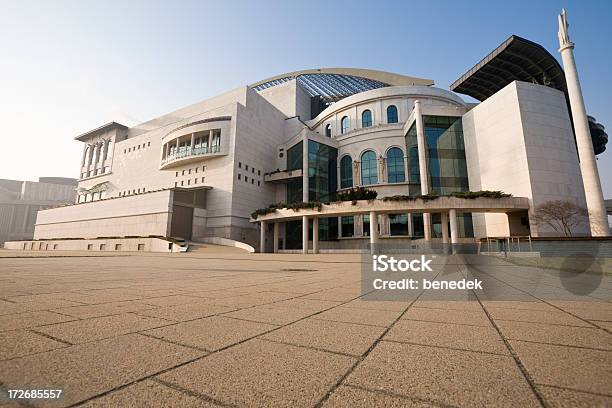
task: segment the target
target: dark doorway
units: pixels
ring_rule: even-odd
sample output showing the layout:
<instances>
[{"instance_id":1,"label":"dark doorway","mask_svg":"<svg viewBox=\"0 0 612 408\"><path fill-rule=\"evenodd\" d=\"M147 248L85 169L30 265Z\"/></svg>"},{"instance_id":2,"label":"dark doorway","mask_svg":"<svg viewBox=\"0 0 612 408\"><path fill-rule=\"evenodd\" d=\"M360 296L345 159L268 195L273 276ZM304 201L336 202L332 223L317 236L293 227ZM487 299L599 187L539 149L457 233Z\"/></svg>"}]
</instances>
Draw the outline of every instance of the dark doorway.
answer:
<instances>
[{"instance_id":1,"label":"dark doorway","mask_svg":"<svg viewBox=\"0 0 612 408\"><path fill-rule=\"evenodd\" d=\"M173 210L171 224L171 237L179 237L189 241L192 237L193 209L194 208L177 205L173 205Z\"/></svg>"}]
</instances>

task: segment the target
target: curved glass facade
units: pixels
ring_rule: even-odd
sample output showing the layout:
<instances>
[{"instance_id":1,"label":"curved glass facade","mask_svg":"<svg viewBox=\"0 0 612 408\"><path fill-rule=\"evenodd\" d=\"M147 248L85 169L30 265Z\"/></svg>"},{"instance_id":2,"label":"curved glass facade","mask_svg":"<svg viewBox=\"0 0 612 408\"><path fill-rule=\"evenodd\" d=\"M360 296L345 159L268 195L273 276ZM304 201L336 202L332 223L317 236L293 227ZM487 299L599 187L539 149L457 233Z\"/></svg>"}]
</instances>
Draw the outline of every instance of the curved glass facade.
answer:
<instances>
[{"instance_id":1,"label":"curved glass facade","mask_svg":"<svg viewBox=\"0 0 612 408\"><path fill-rule=\"evenodd\" d=\"M316 73L298 75L297 82L312 96L320 96L323 101L328 103L335 102L344 98L358 93L389 86L388 84L379 81L351 75L342 74ZM255 86L253 89L260 91L283 83L292 80L294 77L288 76L289 77L278 78L268 82Z\"/></svg>"}]
</instances>

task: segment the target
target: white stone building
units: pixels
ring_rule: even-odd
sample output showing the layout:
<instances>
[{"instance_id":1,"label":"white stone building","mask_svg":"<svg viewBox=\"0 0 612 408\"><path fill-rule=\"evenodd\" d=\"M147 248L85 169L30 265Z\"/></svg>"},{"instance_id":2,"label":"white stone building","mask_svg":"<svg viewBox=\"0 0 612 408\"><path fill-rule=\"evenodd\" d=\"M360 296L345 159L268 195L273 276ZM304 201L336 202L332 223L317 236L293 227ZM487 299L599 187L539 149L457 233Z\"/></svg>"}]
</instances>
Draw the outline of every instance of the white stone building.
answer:
<instances>
[{"instance_id":1,"label":"white stone building","mask_svg":"<svg viewBox=\"0 0 612 408\"><path fill-rule=\"evenodd\" d=\"M29 240L33 238L36 219L38 210L74 203L76 192L77 180L73 179L57 177L41 177L38 182L0 179L0 245L6 241Z\"/></svg>"},{"instance_id":2,"label":"white stone building","mask_svg":"<svg viewBox=\"0 0 612 408\"><path fill-rule=\"evenodd\" d=\"M360 248L372 232L384 238L446 240L449 220L454 238L521 235L544 236L557 234L534 221L534 208L549 200L569 200L583 207L586 203L562 67L544 48L529 41L513 36L451 86L452 90L476 97L481 103L467 103L456 93L435 87L431 80L365 69L318 69L288 73L245 86L132 127L113 122L76 137L83 144L76 204L39 212L34 239L165 236L197 241L233 240L258 247L263 236L263 249L303 247L304 225L330 248ZM478 213L457 209L410 208L395 214L390 210L374 212L375 222L363 210L310 220L280 219L277 225L264 225L263 235L251 218L252 211L277 203L334 201L337 193L362 185L378 192L378 197L435 193L442 196L461 191L500 190L527 201L497 213L481 208ZM596 155L605 149L607 136L593 118L593 144ZM589 235L588 224L575 233Z\"/></svg>"}]
</instances>

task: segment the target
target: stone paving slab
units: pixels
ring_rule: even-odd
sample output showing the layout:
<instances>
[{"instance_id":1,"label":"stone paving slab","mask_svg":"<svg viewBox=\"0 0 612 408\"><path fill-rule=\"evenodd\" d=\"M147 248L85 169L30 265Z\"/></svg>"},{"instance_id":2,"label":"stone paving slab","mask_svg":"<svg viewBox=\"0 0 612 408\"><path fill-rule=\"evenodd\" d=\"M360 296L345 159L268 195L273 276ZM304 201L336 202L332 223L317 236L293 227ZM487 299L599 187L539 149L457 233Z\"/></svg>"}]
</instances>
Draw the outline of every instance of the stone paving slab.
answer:
<instances>
[{"instance_id":1,"label":"stone paving slab","mask_svg":"<svg viewBox=\"0 0 612 408\"><path fill-rule=\"evenodd\" d=\"M536 407L540 404L511 357L432 347L387 342L383 341L347 379L347 384L388 392L454 406L488 406L493 405L506 406Z\"/></svg>"},{"instance_id":2,"label":"stone paving slab","mask_svg":"<svg viewBox=\"0 0 612 408\"><path fill-rule=\"evenodd\" d=\"M605 331L597 328L589 327L577 327L513 321L495 320L505 338L512 340L519 340L560 345L590 348L608 350L612 351L612 335Z\"/></svg>"},{"instance_id":3,"label":"stone paving slab","mask_svg":"<svg viewBox=\"0 0 612 408\"><path fill-rule=\"evenodd\" d=\"M510 355L501 337L493 327L472 326L433 322L428 322L413 320L401 320L388 332L384 339L394 341L425 345L430 345L505 355Z\"/></svg>"},{"instance_id":4,"label":"stone paving slab","mask_svg":"<svg viewBox=\"0 0 612 408\"><path fill-rule=\"evenodd\" d=\"M340 322L361 324L379 326L385 327L390 325L401 315L401 311L380 310L355 308L342 306L338 306L338 307L314 316L315 319L327 320Z\"/></svg>"},{"instance_id":5,"label":"stone paving slab","mask_svg":"<svg viewBox=\"0 0 612 408\"><path fill-rule=\"evenodd\" d=\"M413 307L402 316L402 319L446 323L462 324L466 325L477 326L490 327L491 324L485 313L481 310L461 310L421 308Z\"/></svg>"},{"instance_id":6,"label":"stone paving slab","mask_svg":"<svg viewBox=\"0 0 612 408\"><path fill-rule=\"evenodd\" d=\"M144 330L167 325L172 322L157 318L137 315L132 313L117 315L86 319L44 326L37 328L38 332L43 333L55 338L74 344L81 343L113 337Z\"/></svg>"},{"instance_id":7,"label":"stone paving slab","mask_svg":"<svg viewBox=\"0 0 612 408\"><path fill-rule=\"evenodd\" d=\"M612 395L612 353L604 351L581 348L572 348L554 345L531 343L520 341L511 340L510 344L537 384L556 386L574 390L607 395Z\"/></svg>"},{"instance_id":8,"label":"stone paving slab","mask_svg":"<svg viewBox=\"0 0 612 408\"><path fill-rule=\"evenodd\" d=\"M307 319L274 331L261 337L261 338L274 341L282 342L334 352L352 355L359 356L366 352L384 332L384 328L380 327L313 319Z\"/></svg>"},{"instance_id":9,"label":"stone paving slab","mask_svg":"<svg viewBox=\"0 0 612 408\"><path fill-rule=\"evenodd\" d=\"M84 408L130 407L131 408L219 408L217 404L210 402L198 397L184 393L153 380L145 380L110 393L100 398L88 402L80 406Z\"/></svg>"},{"instance_id":10,"label":"stone paving slab","mask_svg":"<svg viewBox=\"0 0 612 408\"><path fill-rule=\"evenodd\" d=\"M0 331L14 330L28 328L50 324L75 320L75 317L66 316L47 311L38 311L34 312L28 312L16 314L0 316Z\"/></svg>"},{"instance_id":11,"label":"stone paving slab","mask_svg":"<svg viewBox=\"0 0 612 408\"><path fill-rule=\"evenodd\" d=\"M410 399L404 396L399 396L370 390L347 386L340 386L334 393L325 403L322 407L332 408L376 407L397 408L429 408L438 407L438 405L415 399Z\"/></svg>"},{"instance_id":12,"label":"stone paving slab","mask_svg":"<svg viewBox=\"0 0 612 408\"><path fill-rule=\"evenodd\" d=\"M305 348L259 340L253 340L210 356L159 376L163 380L205 395L227 404L234 404L243 406L276 407L313 407L355 362L353 358Z\"/></svg>"},{"instance_id":13,"label":"stone paving slab","mask_svg":"<svg viewBox=\"0 0 612 408\"><path fill-rule=\"evenodd\" d=\"M279 326L224 317L210 317L145 331L144 333L157 338L189 346L212 351L220 349L240 342L244 340L277 328Z\"/></svg>"},{"instance_id":14,"label":"stone paving slab","mask_svg":"<svg viewBox=\"0 0 612 408\"><path fill-rule=\"evenodd\" d=\"M43 352L68 346L66 344L27 330L20 330L16 331L0 332L0 360L6 360Z\"/></svg>"}]
</instances>

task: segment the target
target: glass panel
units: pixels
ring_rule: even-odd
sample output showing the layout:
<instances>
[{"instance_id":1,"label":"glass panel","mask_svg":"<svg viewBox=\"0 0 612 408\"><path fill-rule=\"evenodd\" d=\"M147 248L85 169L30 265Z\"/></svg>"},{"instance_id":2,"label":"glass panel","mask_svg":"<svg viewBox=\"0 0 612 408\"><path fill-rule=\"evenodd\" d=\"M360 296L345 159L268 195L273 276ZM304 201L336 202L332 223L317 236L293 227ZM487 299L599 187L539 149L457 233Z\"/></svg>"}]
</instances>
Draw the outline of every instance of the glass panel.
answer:
<instances>
[{"instance_id":1,"label":"glass panel","mask_svg":"<svg viewBox=\"0 0 612 408\"><path fill-rule=\"evenodd\" d=\"M308 170L309 184L309 201L317 201L324 202L332 200L335 196L337 188L337 149L311 140L308 140L308 160L309 166Z\"/></svg>"},{"instance_id":2,"label":"glass panel","mask_svg":"<svg viewBox=\"0 0 612 408\"><path fill-rule=\"evenodd\" d=\"M362 114L362 127L364 128L371 127L372 125L372 114L370 110L365 110Z\"/></svg>"},{"instance_id":3,"label":"glass panel","mask_svg":"<svg viewBox=\"0 0 612 408\"><path fill-rule=\"evenodd\" d=\"M407 214L389 214L390 228L390 232L391 236L408 236L408 218Z\"/></svg>"},{"instance_id":4,"label":"glass panel","mask_svg":"<svg viewBox=\"0 0 612 408\"><path fill-rule=\"evenodd\" d=\"M387 107L387 123L397 123L398 121L398 113L397 108L395 105L391 105Z\"/></svg>"},{"instance_id":5,"label":"glass panel","mask_svg":"<svg viewBox=\"0 0 612 408\"><path fill-rule=\"evenodd\" d=\"M345 155L341 160L340 170L341 176L341 188L349 188L353 186L352 162L351 156Z\"/></svg>"},{"instance_id":6,"label":"glass panel","mask_svg":"<svg viewBox=\"0 0 612 408\"><path fill-rule=\"evenodd\" d=\"M377 161L376 154L372 151L368 151L363 153L361 159L361 171L362 185L369 185L378 183L377 169Z\"/></svg>"},{"instance_id":7,"label":"glass panel","mask_svg":"<svg viewBox=\"0 0 612 408\"><path fill-rule=\"evenodd\" d=\"M342 216L341 219L342 226L341 227L342 237L353 237L354 235L354 217L352 216Z\"/></svg>"},{"instance_id":8,"label":"glass panel","mask_svg":"<svg viewBox=\"0 0 612 408\"><path fill-rule=\"evenodd\" d=\"M291 171L291 170L302 169L303 165L303 142L299 142L299 143L295 145L287 150L287 166L286 170Z\"/></svg>"},{"instance_id":9,"label":"glass panel","mask_svg":"<svg viewBox=\"0 0 612 408\"><path fill-rule=\"evenodd\" d=\"M342 118L341 123L341 133L344 134L348 132L349 130L349 118L345 116L345 117Z\"/></svg>"},{"instance_id":10,"label":"glass panel","mask_svg":"<svg viewBox=\"0 0 612 408\"><path fill-rule=\"evenodd\" d=\"M387 167L388 183L400 183L405 181L404 164L404 159L402 150L396 147L394 147L388 150L387 157Z\"/></svg>"},{"instance_id":11,"label":"glass panel","mask_svg":"<svg viewBox=\"0 0 612 408\"><path fill-rule=\"evenodd\" d=\"M363 236L369 236L370 234L370 228L369 215L363 215L363 223L362 221L363 227Z\"/></svg>"}]
</instances>

